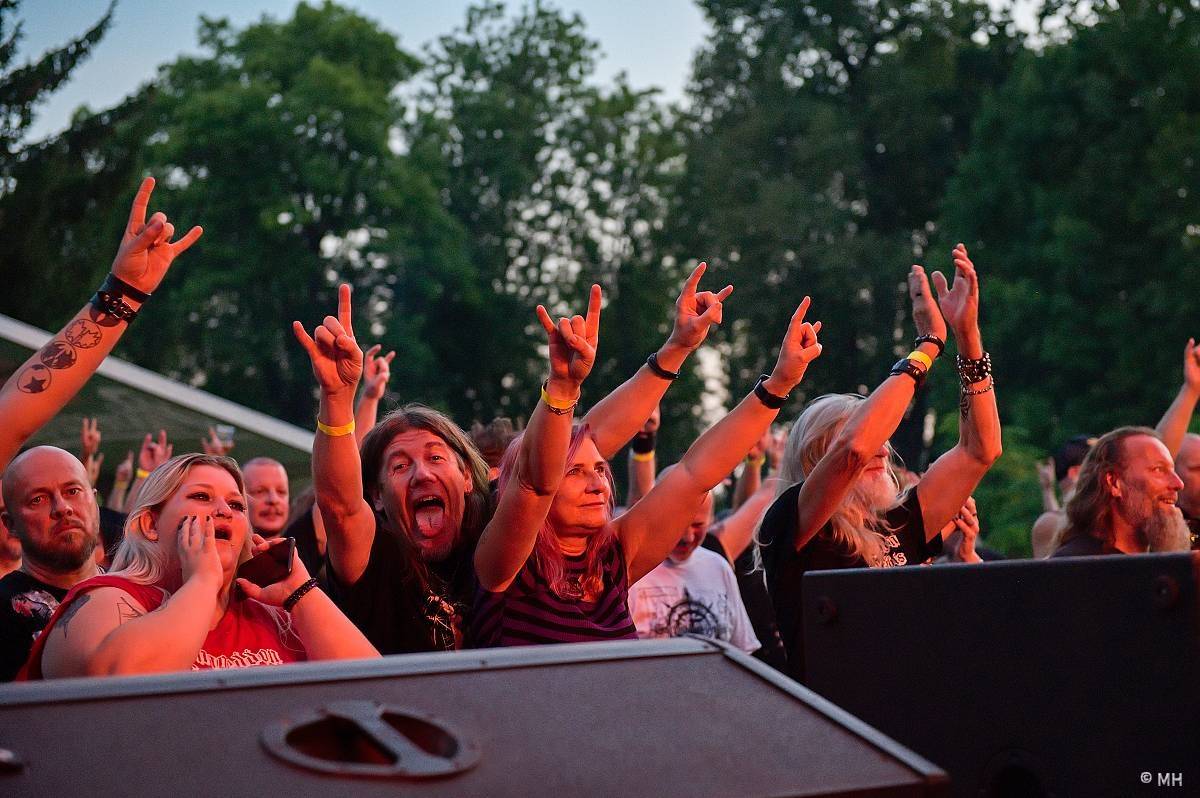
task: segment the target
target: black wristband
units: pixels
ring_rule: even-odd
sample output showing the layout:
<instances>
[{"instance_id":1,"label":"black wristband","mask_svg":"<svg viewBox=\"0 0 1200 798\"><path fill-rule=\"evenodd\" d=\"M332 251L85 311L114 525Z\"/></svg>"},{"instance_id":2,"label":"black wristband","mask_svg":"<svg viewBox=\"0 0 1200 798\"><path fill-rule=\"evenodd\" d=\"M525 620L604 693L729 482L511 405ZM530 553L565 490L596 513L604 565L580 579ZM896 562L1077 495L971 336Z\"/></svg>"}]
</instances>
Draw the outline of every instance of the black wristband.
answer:
<instances>
[{"instance_id":1,"label":"black wristband","mask_svg":"<svg viewBox=\"0 0 1200 798\"><path fill-rule=\"evenodd\" d=\"M131 324L139 312L125 303L122 295L105 290L103 286L90 298L90 304L100 313Z\"/></svg>"},{"instance_id":2,"label":"black wristband","mask_svg":"<svg viewBox=\"0 0 1200 798\"><path fill-rule=\"evenodd\" d=\"M944 352L946 344L941 338L931 334L919 335L914 341L912 349L917 349L921 343L932 343L938 348L937 356L941 356Z\"/></svg>"},{"instance_id":3,"label":"black wristband","mask_svg":"<svg viewBox=\"0 0 1200 798\"><path fill-rule=\"evenodd\" d=\"M967 388L992 376L992 364L989 352L985 352L980 359L971 359L965 358L960 354L956 354L956 367L963 387Z\"/></svg>"},{"instance_id":4,"label":"black wristband","mask_svg":"<svg viewBox=\"0 0 1200 798\"><path fill-rule=\"evenodd\" d=\"M639 432L633 438L630 445L633 452L639 454L646 454L655 451L656 443L656 432Z\"/></svg>"},{"instance_id":5,"label":"black wristband","mask_svg":"<svg viewBox=\"0 0 1200 798\"><path fill-rule=\"evenodd\" d=\"M646 365L660 378L673 381L679 378L679 372L673 372L666 369L658 363L656 353L651 353L646 361Z\"/></svg>"},{"instance_id":6,"label":"black wristband","mask_svg":"<svg viewBox=\"0 0 1200 798\"><path fill-rule=\"evenodd\" d=\"M895 363L890 371L891 376L905 374L912 378L918 388L922 386L926 377L926 372L922 369L913 361L906 358Z\"/></svg>"},{"instance_id":7,"label":"black wristband","mask_svg":"<svg viewBox=\"0 0 1200 798\"><path fill-rule=\"evenodd\" d=\"M110 272L105 279L98 291L118 294L122 297L127 297L141 303L146 302L151 296L151 294L139 290Z\"/></svg>"},{"instance_id":8,"label":"black wristband","mask_svg":"<svg viewBox=\"0 0 1200 798\"><path fill-rule=\"evenodd\" d=\"M762 374L753 389L754 395L767 407L771 409L778 409L782 407L790 397L790 394L782 397L771 393L765 388L764 383L770 375Z\"/></svg>"},{"instance_id":9,"label":"black wristband","mask_svg":"<svg viewBox=\"0 0 1200 798\"><path fill-rule=\"evenodd\" d=\"M283 603L282 608L287 612L291 612L294 607L306 594L319 585L318 580L314 577L306 581L287 597Z\"/></svg>"}]
</instances>

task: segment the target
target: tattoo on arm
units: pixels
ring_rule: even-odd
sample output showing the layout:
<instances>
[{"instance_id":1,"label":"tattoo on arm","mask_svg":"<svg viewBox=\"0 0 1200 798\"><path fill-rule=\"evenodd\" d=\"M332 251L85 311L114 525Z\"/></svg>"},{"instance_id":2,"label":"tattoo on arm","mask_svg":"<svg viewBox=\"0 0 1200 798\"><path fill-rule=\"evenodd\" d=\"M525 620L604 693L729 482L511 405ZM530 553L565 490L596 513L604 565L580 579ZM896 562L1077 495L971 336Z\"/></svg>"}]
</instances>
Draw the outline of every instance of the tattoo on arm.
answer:
<instances>
[{"instance_id":1,"label":"tattoo on arm","mask_svg":"<svg viewBox=\"0 0 1200 798\"><path fill-rule=\"evenodd\" d=\"M67 636L69 623L77 613L91 598L91 594L86 593L76 598L71 604L63 613L59 620L58 624L62 631L64 639Z\"/></svg>"},{"instance_id":2,"label":"tattoo on arm","mask_svg":"<svg viewBox=\"0 0 1200 798\"><path fill-rule=\"evenodd\" d=\"M961 418L965 421L969 417L970 407L970 396L965 393L960 393L960 400L959 405Z\"/></svg>"},{"instance_id":3,"label":"tattoo on arm","mask_svg":"<svg viewBox=\"0 0 1200 798\"><path fill-rule=\"evenodd\" d=\"M127 599L121 598L118 602L118 625L121 625L128 621L141 617L144 613L135 608Z\"/></svg>"}]
</instances>

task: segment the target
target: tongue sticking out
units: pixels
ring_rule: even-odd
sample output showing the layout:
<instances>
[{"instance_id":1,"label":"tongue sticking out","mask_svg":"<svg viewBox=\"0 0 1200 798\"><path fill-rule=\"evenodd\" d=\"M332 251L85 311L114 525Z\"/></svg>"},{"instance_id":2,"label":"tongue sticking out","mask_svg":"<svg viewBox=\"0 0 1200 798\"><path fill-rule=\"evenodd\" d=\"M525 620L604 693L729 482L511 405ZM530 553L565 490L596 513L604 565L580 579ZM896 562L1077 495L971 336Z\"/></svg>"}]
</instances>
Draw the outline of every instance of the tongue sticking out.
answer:
<instances>
[{"instance_id":1,"label":"tongue sticking out","mask_svg":"<svg viewBox=\"0 0 1200 798\"><path fill-rule=\"evenodd\" d=\"M415 510L414 515L417 527L422 536L429 538L435 537L440 534L445 522L445 509L439 505L427 505Z\"/></svg>"}]
</instances>

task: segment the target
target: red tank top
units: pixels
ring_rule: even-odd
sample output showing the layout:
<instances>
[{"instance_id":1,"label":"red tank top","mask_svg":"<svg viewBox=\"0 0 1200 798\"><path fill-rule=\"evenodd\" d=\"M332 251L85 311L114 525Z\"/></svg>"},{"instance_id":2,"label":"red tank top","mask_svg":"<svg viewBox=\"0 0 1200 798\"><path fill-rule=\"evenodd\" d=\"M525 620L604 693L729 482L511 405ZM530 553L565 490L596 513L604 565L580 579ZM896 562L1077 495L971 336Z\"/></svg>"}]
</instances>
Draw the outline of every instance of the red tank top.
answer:
<instances>
[{"instance_id":1,"label":"red tank top","mask_svg":"<svg viewBox=\"0 0 1200 798\"><path fill-rule=\"evenodd\" d=\"M209 632L192 665L192 670L250 667L281 664L308 660L300 640L291 632L282 637L271 609L257 601L243 598L235 598L214 629ZM116 575L100 575L81 582L69 591L34 644L28 660L16 677L16 681L42 680L41 659L47 636L68 606L81 595L101 587L115 587L128 593L151 613L169 597L166 591L158 587L136 583Z\"/></svg>"}]
</instances>

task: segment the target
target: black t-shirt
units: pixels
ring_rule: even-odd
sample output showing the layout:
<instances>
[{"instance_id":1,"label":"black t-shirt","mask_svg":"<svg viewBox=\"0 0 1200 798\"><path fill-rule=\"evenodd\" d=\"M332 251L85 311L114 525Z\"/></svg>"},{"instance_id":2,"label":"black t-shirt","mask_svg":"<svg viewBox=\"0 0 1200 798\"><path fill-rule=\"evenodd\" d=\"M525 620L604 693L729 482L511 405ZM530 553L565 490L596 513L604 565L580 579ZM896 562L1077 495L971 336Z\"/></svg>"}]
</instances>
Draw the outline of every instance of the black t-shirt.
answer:
<instances>
[{"instance_id":1,"label":"black t-shirt","mask_svg":"<svg viewBox=\"0 0 1200 798\"><path fill-rule=\"evenodd\" d=\"M461 635L468 627L465 616L474 598L473 545L464 545L453 551L445 562L428 564L428 586L424 585L410 554L385 529L377 515L376 530L367 567L356 583L348 586L340 580L331 561L327 562L327 575L332 599L383 655L448 650L456 648L456 631Z\"/></svg>"},{"instance_id":2,"label":"black t-shirt","mask_svg":"<svg viewBox=\"0 0 1200 798\"><path fill-rule=\"evenodd\" d=\"M1109 547L1102 541L1089 535L1079 535L1064 543L1051 554L1051 558L1121 554L1119 550Z\"/></svg>"},{"instance_id":3,"label":"black t-shirt","mask_svg":"<svg viewBox=\"0 0 1200 798\"><path fill-rule=\"evenodd\" d=\"M780 671L786 671L786 651L776 623L774 608L766 586L765 573L761 568L755 569L753 553L756 543L752 541L733 564L733 568L741 597L752 626L761 646L753 655ZM708 532L700 545L724 558L729 556L717 535Z\"/></svg>"},{"instance_id":4,"label":"black t-shirt","mask_svg":"<svg viewBox=\"0 0 1200 798\"><path fill-rule=\"evenodd\" d=\"M867 567L868 563L834 538L832 528L828 523L797 552L793 543L798 521L798 497L801 487L799 483L786 489L767 510L760 527L759 538L763 545L763 562L779 628L788 655L788 672L795 678L802 679L804 666L802 631L802 577L806 571ZM940 534L927 542L917 492L914 488L900 504L885 514L883 534L886 549L875 567L891 567L922 564L941 553L942 541Z\"/></svg>"},{"instance_id":5,"label":"black t-shirt","mask_svg":"<svg viewBox=\"0 0 1200 798\"><path fill-rule=\"evenodd\" d=\"M283 536L295 539L297 555L311 576L317 578L323 589L328 592L328 576L326 570L326 563L325 554L321 552L318 544L313 516L314 509L311 507L303 512L283 530Z\"/></svg>"},{"instance_id":6,"label":"black t-shirt","mask_svg":"<svg viewBox=\"0 0 1200 798\"><path fill-rule=\"evenodd\" d=\"M21 571L14 571L0 578L0 682L11 682L28 657L35 638L47 624L68 590L46 584Z\"/></svg>"}]
</instances>

